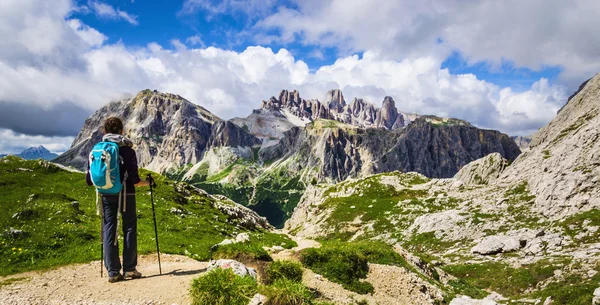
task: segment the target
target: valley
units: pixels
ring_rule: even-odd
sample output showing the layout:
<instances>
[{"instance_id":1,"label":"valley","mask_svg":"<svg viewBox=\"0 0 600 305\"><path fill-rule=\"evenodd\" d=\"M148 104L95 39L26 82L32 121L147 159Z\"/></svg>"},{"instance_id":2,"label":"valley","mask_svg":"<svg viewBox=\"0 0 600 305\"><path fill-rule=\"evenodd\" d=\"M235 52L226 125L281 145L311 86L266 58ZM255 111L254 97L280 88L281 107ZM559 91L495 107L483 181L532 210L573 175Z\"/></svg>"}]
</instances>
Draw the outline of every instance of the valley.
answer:
<instances>
[{"instance_id":1,"label":"valley","mask_svg":"<svg viewBox=\"0 0 600 305\"><path fill-rule=\"evenodd\" d=\"M497 131L480 129L462 120L422 115L409 116L396 109L392 98L385 98L382 108L364 106L359 98L346 105L341 91L330 91L325 102L301 99L298 92L282 91L279 98L271 98L247 118L224 121L179 96L147 90L133 98L110 104L89 117L71 149L54 161L61 165L41 160L27 161L11 155L0 159L2 198L2 222L7 224L2 239L3 275L97 260L97 219L92 208L93 190L75 186L82 178L86 150L101 136L101 118L115 114L124 118L127 134L135 143L141 165L160 177L157 199L165 253L184 255L199 261L222 258L235 259L257 268L262 282L257 291L269 294L279 289L265 276L273 258L298 262L304 276L296 288L322 290L321 296L306 296L305 304L361 304L391 299L399 288L386 288L390 279L379 282L376 274L397 273L403 287L416 304L590 304L600 283L600 207L599 150L600 76L596 76L571 97L555 119L529 139L519 139L523 152L512 138ZM153 252L148 215L148 192L139 192L140 253ZM237 240L240 233L248 233L249 241L225 243L226 239ZM296 241L310 241L311 247L298 249Z\"/></svg>"}]
</instances>

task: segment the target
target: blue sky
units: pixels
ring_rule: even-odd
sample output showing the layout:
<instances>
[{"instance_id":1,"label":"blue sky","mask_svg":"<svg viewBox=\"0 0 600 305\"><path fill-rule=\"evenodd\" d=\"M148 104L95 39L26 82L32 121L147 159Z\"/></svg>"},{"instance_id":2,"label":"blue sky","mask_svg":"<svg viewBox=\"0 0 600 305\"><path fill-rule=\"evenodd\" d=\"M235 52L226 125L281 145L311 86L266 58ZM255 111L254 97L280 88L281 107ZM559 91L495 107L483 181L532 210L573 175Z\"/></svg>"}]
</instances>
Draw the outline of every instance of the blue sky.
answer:
<instances>
[{"instance_id":1,"label":"blue sky","mask_svg":"<svg viewBox=\"0 0 600 305\"><path fill-rule=\"evenodd\" d=\"M527 1L443 0L414 1L410 0L178 0L174 1L138 0L4 0L0 6L0 94L0 152L17 152L24 148L42 144L57 152L66 150L88 116L107 103L147 88L174 93L203 106L224 119L246 116L264 100L284 89L298 89L304 98L320 98L330 89L342 89L347 100L358 96L378 106L385 96L392 96L401 111L464 119L482 128L496 129L511 135L529 135L548 123L579 84L600 71L600 37L595 32L600 23L595 13L600 10L600 2L593 0L531 0Z\"/></svg>"}]
</instances>

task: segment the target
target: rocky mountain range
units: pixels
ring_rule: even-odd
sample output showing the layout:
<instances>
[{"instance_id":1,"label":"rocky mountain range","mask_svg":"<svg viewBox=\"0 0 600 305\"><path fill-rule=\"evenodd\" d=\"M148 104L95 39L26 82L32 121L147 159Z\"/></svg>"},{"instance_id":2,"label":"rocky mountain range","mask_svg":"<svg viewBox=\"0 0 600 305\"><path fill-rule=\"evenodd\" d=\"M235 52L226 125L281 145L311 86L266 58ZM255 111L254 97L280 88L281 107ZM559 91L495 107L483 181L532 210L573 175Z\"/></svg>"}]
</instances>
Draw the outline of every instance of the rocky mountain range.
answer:
<instances>
[{"instance_id":1,"label":"rocky mountain range","mask_svg":"<svg viewBox=\"0 0 600 305\"><path fill-rule=\"evenodd\" d=\"M373 174L396 170L420 172L429 177L452 177L463 165L496 151L509 160L514 160L521 151L509 137L496 131L481 130L464 121L426 116L409 115L399 111L391 97L386 97L380 109L360 98L354 98L348 105L341 90L330 90L322 101L302 99L298 91L281 91L279 95L262 102L261 107L247 117L223 121L205 109L173 94L144 90L133 97L111 103L97 111L85 121L84 127L74 141L71 148L55 161L61 164L85 170L87 155L92 146L102 138L102 121L109 116L121 117L125 123L125 134L134 142L140 166L194 183L214 194L222 194L264 213L278 227L289 217L307 185L322 182L335 183L350 178L359 178Z\"/></svg>"},{"instance_id":2,"label":"rocky mountain range","mask_svg":"<svg viewBox=\"0 0 600 305\"><path fill-rule=\"evenodd\" d=\"M317 119L335 120L350 125L361 128L383 128L392 130L404 127L411 121L416 119L419 115L403 113L398 110L392 97L385 97L381 108L377 108L374 104L368 102L361 98L354 98L348 105L341 90L336 89L328 91L322 100L307 100L302 98L297 90L292 91L282 90L278 97L274 97L262 102L260 109L256 110L249 116L245 118L235 118L230 121L234 123L260 138L265 139L264 146L274 145L283 137L283 133L295 126L301 127Z\"/></svg>"},{"instance_id":3,"label":"rocky mountain range","mask_svg":"<svg viewBox=\"0 0 600 305\"><path fill-rule=\"evenodd\" d=\"M58 157L59 155L51 152L46 148L45 147L40 145L41 146L35 147L31 147L27 149L26 149L20 153L15 155L16 156L22 158L26 160L35 160L37 159L52 160ZM3 157L8 156L5 154L0 154L0 158Z\"/></svg>"}]
</instances>

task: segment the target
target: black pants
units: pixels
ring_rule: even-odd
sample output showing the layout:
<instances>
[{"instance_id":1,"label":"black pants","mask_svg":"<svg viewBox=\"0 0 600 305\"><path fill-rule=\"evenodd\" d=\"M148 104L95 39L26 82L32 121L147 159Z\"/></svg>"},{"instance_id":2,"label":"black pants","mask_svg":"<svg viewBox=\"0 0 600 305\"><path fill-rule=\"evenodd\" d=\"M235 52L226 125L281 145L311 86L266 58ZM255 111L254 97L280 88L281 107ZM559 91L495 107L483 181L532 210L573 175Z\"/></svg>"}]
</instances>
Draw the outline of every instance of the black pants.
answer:
<instances>
[{"instance_id":1,"label":"black pants","mask_svg":"<svg viewBox=\"0 0 600 305\"><path fill-rule=\"evenodd\" d=\"M124 272L132 271L136 269L137 263L137 227L136 198L134 193L127 195L126 211L122 215L122 234L124 242L123 249L123 264L122 266L119 257L119 251L118 242L115 246L116 231L117 229L118 203L119 195L103 195L102 199L104 220L103 225L104 232L103 236L104 240L104 259L106 268L110 277L117 276L120 272L122 267Z\"/></svg>"}]
</instances>

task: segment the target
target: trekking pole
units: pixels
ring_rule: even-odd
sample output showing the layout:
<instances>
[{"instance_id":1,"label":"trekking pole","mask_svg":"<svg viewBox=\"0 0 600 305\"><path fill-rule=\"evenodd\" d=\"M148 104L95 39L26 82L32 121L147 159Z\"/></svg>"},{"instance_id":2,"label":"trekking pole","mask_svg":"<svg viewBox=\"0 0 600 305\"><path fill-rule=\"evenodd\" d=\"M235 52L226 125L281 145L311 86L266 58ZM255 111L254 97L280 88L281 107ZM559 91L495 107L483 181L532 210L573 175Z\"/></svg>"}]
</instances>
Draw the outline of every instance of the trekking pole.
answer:
<instances>
[{"instance_id":1,"label":"trekking pole","mask_svg":"<svg viewBox=\"0 0 600 305\"><path fill-rule=\"evenodd\" d=\"M156 186L152 177L150 173L147 176L147 181L149 181L149 183L151 198L153 216L155 235L156 239L156 243L158 258L159 270L159 274L162 275L161 263L160 258L159 241L157 229L157 225L155 212L155 208L153 194L153 187L157 187Z\"/></svg>"},{"instance_id":2,"label":"trekking pole","mask_svg":"<svg viewBox=\"0 0 600 305\"><path fill-rule=\"evenodd\" d=\"M100 263L101 261L100 276L102 279L103 275L103 260L104 256L103 251L103 218L102 216L101 223L101 235L100 233L101 241L100 245L101 247L101 256Z\"/></svg>"}]
</instances>

